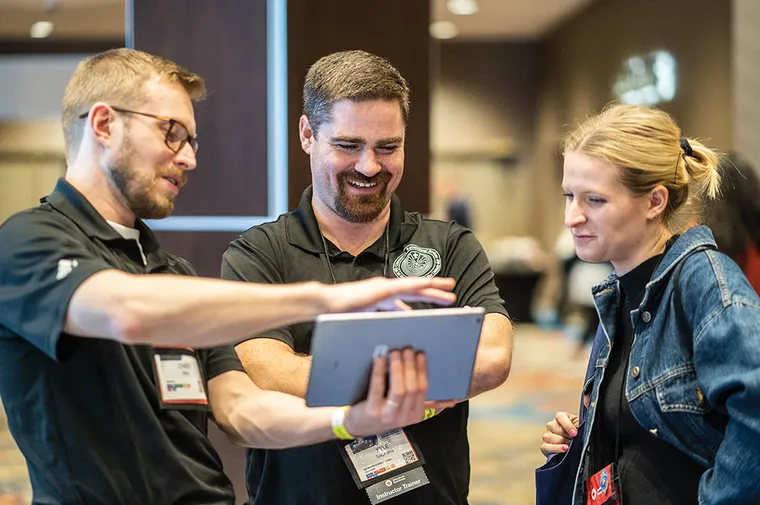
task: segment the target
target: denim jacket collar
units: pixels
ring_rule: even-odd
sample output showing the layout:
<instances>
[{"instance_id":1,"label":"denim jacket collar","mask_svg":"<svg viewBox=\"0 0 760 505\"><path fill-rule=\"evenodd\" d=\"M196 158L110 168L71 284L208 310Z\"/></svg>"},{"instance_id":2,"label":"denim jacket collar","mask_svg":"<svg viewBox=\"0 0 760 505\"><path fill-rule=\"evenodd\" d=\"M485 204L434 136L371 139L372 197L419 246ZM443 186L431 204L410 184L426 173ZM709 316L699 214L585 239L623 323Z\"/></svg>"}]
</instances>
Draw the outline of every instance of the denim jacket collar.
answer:
<instances>
[{"instance_id":1,"label":"denim jacket collar","mask_svg":"<svg viewBox=\"0 0 760 505\"><path fill-rule=\"evenodd\" d=\"M653 296L660 292L675 267L688 255L698 250L709 249L718 249L711 231L707 226L700 225L691 228L684 232L671 246L656 269L651 280L647 284L646 291L641 303L641 307L647 306ZM599 298L608 293L619 293L619 276L613 271L606 280L592 289L592 293L595 299Z\"/></svg>"}]
</instances>

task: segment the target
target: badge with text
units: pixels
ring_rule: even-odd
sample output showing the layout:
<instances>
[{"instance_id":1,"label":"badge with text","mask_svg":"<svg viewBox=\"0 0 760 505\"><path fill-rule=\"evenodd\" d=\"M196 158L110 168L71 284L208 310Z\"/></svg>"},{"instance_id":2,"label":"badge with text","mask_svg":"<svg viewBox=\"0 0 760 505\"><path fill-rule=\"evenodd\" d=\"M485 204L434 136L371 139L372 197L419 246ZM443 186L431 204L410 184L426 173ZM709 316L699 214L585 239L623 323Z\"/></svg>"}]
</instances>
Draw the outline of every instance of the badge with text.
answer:
<instances>
[{"instance_id":1,"label":"badge with text","mask_svg":"<svg viewBox=\"0 0 760 505\"><path fill-rule=\"evenodd\" d=\"M607 466L592 476L586 481L587 501L587 505L621 505L620 496L615 482L615 467L614 463Z\"/></svg>"},{"instance_id":2,"label":"badge with text","mask_svg":"<svg viewBox=\"0 0 760 505\"><path fill-rule=\"evenodd\" d=\"M156 369L156 377L161 399L165 407L172 408L187 406L194 408L201 406L208 407L208 401L205 385L198 358L194 350L187 348L154 348L154 358Z\"/></svg>"},{"instance_id":3,"label":"badge with text","mask_svg":"<svg viewBox=\"0 0 760 505\"><path fill-rule=\"evenodd\" d=\"M341 445L342 455L357 487L366 489L372 503L377 503L412 490L429 482L422 468L424 458L415 443L403 429L395 429L372 436L360 438ZM373 498L373 494L382 496Z\"/></svg>"},{"instance_id":4,"label":"badge with text","mask_svg":"<svg viewBox=\"0 0 760 505\"><path fill-rule=\"evenodd\" d=\"M397 476L391 477L372 485L366 489L371 503L373 505L392 499L402 494L430 483L423 468L417 467Z\"/></svg>"}]
</instances>

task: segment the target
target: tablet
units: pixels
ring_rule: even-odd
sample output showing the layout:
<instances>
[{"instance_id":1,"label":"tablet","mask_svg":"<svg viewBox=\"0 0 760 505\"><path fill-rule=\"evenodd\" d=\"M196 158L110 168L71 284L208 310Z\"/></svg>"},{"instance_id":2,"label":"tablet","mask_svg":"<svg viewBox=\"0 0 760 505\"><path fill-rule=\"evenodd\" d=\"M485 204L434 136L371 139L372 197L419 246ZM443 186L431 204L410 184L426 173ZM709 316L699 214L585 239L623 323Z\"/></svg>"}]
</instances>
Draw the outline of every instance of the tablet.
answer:
<instances>
[{"instance_id":1,"label":"tablet","mask_svg":"<svg viewBox=\"0 0 760 505\"><path fill-rule=\"evenodd\" d=\"M311 345L312 363L305 403L311 407L352 405L366 398L374 353L389 350L409 347L426 352L428 367L429 387L427 399L436 401L463 399L467 397L485 312L483 308L443 308L407 311L354 313L323 315L317 317Z\"/></svg>"}]
</instances>

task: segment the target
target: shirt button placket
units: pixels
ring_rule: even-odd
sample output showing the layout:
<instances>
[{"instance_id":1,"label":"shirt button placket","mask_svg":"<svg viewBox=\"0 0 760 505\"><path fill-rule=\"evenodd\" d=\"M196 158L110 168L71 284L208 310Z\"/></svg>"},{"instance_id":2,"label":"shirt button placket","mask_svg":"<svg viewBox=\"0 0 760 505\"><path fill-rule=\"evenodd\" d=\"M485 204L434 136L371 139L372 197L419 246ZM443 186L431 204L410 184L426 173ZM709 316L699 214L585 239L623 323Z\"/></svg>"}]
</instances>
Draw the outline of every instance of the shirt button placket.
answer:
<instances>
[{"instance_id":1,"label":"shirt button placket","mask_svg":"<svg viewBox=\"0 0 760 505\"><path fill-rule=\"evenodd\" d=\"M644 323L648 323L651 321L652 317L651 313L649 311L645 311L641 314L641 318ZM638 366L634 366L631 370L631 376L634 378L638 378L640 374L640 369Z\"/></svg>"}]
</instances>

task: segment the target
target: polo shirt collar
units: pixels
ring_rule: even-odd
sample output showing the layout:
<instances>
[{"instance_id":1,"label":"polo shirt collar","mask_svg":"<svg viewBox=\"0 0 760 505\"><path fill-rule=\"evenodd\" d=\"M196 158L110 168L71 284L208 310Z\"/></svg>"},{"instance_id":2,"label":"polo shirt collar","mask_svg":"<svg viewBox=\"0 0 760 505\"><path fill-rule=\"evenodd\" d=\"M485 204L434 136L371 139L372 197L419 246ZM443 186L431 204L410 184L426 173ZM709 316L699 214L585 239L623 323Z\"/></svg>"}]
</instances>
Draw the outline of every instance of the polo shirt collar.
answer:
<instances>
[{"instance_id":1,"label":"polo shirt collar","mask_svg":"<svg viewBox=\"0 0 760 505\"><path fill-rule=\"evenodd\" d=\"M105 241L111 241L126 240L111 227L92 205L86 197L67 181L62 178L59 179L53 192L48 196L41 199L41 203L47 203L74 222L88 237L95 238ZM135 227L140 233L140 242L146 255L157 251L160 247L156 238L152 231L142 220L136 218Z\"/></svg>"},{"instance_id":2,"label":"polo shirt collar","mask_svg":"<svg viewBox=\"0 0 760 505\"><path fill-rule=\"evenodd\" d=\"M290 244L312 253L319 254L325 252L318 223L312 205L313 187L309 186L302 194L297 209L290 214L291 219L287 220L287 237ZM407 243L417 229L417 224L412 221L405 221L405 213L400 200L394 193L391 198L390 207L389 235L390 241L390 251L396 250Z\"/></svg>"}]
</instances>

